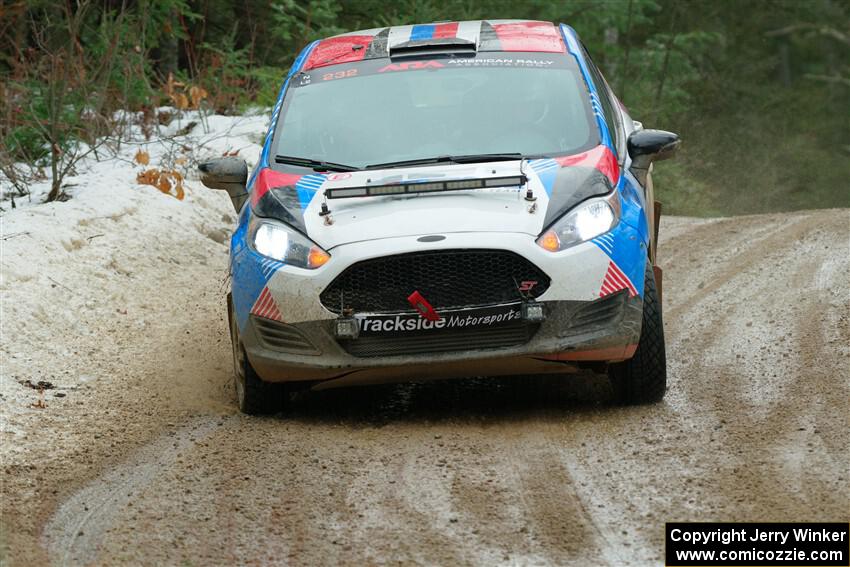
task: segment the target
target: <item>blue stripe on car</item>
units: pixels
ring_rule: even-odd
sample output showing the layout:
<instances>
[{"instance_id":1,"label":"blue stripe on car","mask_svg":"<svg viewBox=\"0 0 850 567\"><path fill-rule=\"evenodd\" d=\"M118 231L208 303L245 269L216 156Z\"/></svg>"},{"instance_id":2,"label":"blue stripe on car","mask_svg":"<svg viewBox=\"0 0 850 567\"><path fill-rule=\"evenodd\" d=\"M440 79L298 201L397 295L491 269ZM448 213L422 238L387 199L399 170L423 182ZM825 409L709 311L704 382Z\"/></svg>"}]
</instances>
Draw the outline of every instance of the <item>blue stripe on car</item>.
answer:
<instances>
[{"instance_id":1,"label":"blue stripe on car","mask_svg":"<svg viewBox=\"0 0 850 567\"><path fill-rule=\"evenodd\" d=\"M639 294L643 296L645 268L647 256L648 238L648 229L641 199L633 183L622 174L618 185L621 211L620 222L609 234L613 237L612 252L606 252L632 282ZM597 246L600 244L594 241Z\"/></svg>"},{"instance_id":2,"label":"blue stripe on car","mask_svg":"<svg viewBox=\"0 0 850 567\"><path fill-rule=\"evenodd\" d=\"M638 184L628 172L621 169L617 187L621 204L621 215L620 222L609 234L613 236L612 252L604 249L600 242L592 241L606 252L609 256L629 278L642 297L644 288L644 273L649 241L648 225L646 220L644 200L637 189ZM602 143L617 155L611 132L608 128L599 98L597 86L593 82L588 66L585 60L574 29L565 24L561 24L560 29L569 53L575 58L588 89L591 105L600 133Z\"/></svg>"},{"instance_id":3,"label":"blue stripe on car","mask_svg":"<svg viewBox=\"0 0 850 567\"><path fill-rule=\"evenodd\" d=\"M602 235L593 239L592 242L605 252L610 256L613 252L614 244L614 236L610 233L606 233Z\"/></svg>"},{"instance_id":4,"label":"blue stripe on car","mask_svg":"<svg viewBox=\"0 0 850 567\"><path fill-rule=\"evenodd\" d=\"M603 251L619 268L629 279L635 288L639 296L643 297L644 287L644 271L646 259L646 248L640 241L638 231L627 223L620 222L610 231L590 241Z\"/></svg>"},{"instance_id":5,"label":"blue stripe on car","mask_svg":"<svg viewBox=\"0 0 850 567\"><path fill-rule=\"evenodd\" d=\"M252 173L247 185L249 191L252 189L257 175L260 169L269 166L269 157L271 150L271 144L279 115L282 105L291 77L301 70L304 63L312 50L319 42L318 40L311 43L302 50L294 62L281 88L275 105L273 109L271 118L259 160Z\"/></svg>"},{"instance_id":6,"label":"blue stripe on car","mask_svg":"<svg viewBox=\"0 0 850 567\"><path fill-rule=\"evenodd\" d=\"M537 175L547 194L551 197L553 185L560 166L554 159L548 158L543 159L536 159L528 162L532 169Z\"/></svg>"},{"instance_id":7,"label":"blue stripe on car","mask_svg":"<svg viewBox=\"0 0 850 567\"><path fill-rule=\"evenodd\" d=\"M587 87L590 95L592 105L601 136L602 143L608 147L616 156L616 150L601 109L597 92L597 88L594 84L587 65L582 54L577 38L575 30L566 24L561 24L560 29L568 50L575 59L578 65Z\"/></svg>"},{"instance_id":8,"label":"blue stripe on car","mask_svg":"<svg viewBox=\"0 0 850 567\"><path fill-rule=\"evenodd\" d=\"M423 40L430 39L433 37L435 29L435 24L427 24L425 25L417 25L413 26L410 36L410 41Z\"/></svg>"},{"instance_id":9,"label":"blue stripe on car","mask_svg":"<svg viewBox=\"0 0 850 567\"><path fill-rule=\"evenodd\" d=\"M264 270L263 257L250 249L247 243L248 214L242 214L238 227L231 240L231 261L230 270L233 283L232 288L232 297L236 319L240 332L244 331L250 311L273 271L267 274Z\"/></svg>"},{"instance_id":10,"label":"blue stripe on car","mask_svg":"<svg viewBox=\"0 0 850 567\"><path fill-rule=\"evenodd\" d=\"M250 206L246 206L240 218L239 225L231 240L231 259L232 295L237 323L241 332L243 332L253 305L270 278L284 263L269 260L250 249L247 244L247 225L251 215ZM319 41L314 41L303 49L294 62L281 87L273 110L260 157L247 184L248 191L252 190L258 174L261 169L269 166L272 140L282 105L290 80L302 67L308 56ZM315 192L305 188L304 196L299 193L302 209L306 207Z\"/></svg>"},{"instance_id":11,"label":"blue stripe on car","mask_svg":"<svg viewBox=\"0 0 850 567\"><path fill-rule=\"evenodd\" d=\"M295 185L302 211L306 209L309 204L326 179L326 175L322 174L312 174L301 177Z\"/></svg>"}]
</instances>

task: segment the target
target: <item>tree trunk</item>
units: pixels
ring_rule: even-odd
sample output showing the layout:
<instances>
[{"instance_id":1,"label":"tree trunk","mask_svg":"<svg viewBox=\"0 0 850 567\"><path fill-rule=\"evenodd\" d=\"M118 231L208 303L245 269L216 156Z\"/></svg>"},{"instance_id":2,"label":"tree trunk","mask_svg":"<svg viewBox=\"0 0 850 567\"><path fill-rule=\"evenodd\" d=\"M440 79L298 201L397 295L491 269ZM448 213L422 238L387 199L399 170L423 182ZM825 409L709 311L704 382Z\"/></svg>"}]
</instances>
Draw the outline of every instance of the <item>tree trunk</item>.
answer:
<instances>
[{"instance_id":1,"label":"tree trunk","mask_svg":"<svg viewBox=\"0 0 850 567\"><path fill-rule=\"evenodd\" d=\"M620 73L618 91L622 100L625 100L626 96L626 87L628 83L629 66L630 48L631 44L630 37L632 25L632 18L633 0L629 0L628 7L626 28L624 33L625 37L624 55L622 68Z\"/></svg>"},{"instance_id":2,"label":"tree trunk","mask_svg":"<svg viewBox=\"0 0 850 567\"><path fill-rule=\"evenodd\" d=\"M779 45L780 81L783 86L787 88L791 86L791 74L789 50L788 42L783 40Z\"/></svg>"},{"instance_id":3,"label":"tree trunk","mask_svg":"<svg viewBox=\"0 0 850 567\"><path fill-rule=\"evenodd\" d=\"M51 145L51 173L52 177L51 182L51 189L46 199L46 202L51 202L57 200L61 193L61 185L62 179L60 173L60 167L61 151L57 144L54 141Z\"/></svg>"},{"instance_id":4,"label":"tree trunk","mask_svg":"<svg viewBox=\"0 0 850 567\"><path fill-rule=\"evenodd\" d=\"M668 71L670 55L677 37L676 28L677 12L674 4L671 16L669 37L665 45L664 57L661 70L660 70L653 103L653 119L657 120L660 113L662 94Z\"/></svg>"},{"instance_id":5,"label":"tree trunk","mask_svg":"<svg viewBox=\"0 0 850 567\"><path fill-rule=\"evenodd\" d=\"M653 117L657 120L660 111L664 85L666 81L669 65L670 54L672 50L673 44L677 35L672 33L666 43L664 57L659 75L653 102Z\"/></svg>"},{"instance_id":6,"label":"tree trunk","mask_svg":"<svg viewBox=\"0 0 850 567\"><path fill-rule=\"evenodd\" d=\"M158 46L159 55L158 68L159 73L164 77L176 75L178 70L179 56L179 41L173 30L169 32L164 32ZM175 23L171 26L179 25Z\"/></svg>"}]
</instances>

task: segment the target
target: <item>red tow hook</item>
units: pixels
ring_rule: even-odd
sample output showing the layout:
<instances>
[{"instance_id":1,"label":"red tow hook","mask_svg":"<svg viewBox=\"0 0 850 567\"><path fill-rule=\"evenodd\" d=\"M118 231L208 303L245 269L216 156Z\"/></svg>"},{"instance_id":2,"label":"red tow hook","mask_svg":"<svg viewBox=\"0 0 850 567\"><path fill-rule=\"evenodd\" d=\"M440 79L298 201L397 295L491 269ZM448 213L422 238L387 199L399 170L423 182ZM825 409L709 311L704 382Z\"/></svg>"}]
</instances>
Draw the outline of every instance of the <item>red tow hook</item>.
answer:
<instances>
[{"instance_id":1,"label":"red tow hook","mask_svg":"<svg viewBox=\"0 0 850 567\"><path fill-rule=\"evenodd\" d=\"M413 308L426 320L435 322L441 320L441 317L427 300L421 295L419 291L414 291L407 299Z\"/></svg>"}]
</instances>

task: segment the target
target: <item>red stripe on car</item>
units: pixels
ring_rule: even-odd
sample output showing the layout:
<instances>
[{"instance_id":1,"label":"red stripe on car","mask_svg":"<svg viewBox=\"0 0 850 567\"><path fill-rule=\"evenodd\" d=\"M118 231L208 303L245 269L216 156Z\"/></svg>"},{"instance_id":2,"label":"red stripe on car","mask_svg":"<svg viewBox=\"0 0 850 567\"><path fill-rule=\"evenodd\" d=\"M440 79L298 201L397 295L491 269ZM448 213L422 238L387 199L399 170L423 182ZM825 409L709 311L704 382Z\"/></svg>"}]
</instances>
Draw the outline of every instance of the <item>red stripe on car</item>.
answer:
<instances>
[{"instance_id":1,"label":"red stripe on car","mask_svg":"<svg viewBox=\"0 0 850 567\"><path fill-rule=\"evenodd\" d=\"M567 51L560 33L556 27L550 22L514 22L512 23L491 23L492 27L498 38L501 50L509 52L523 51L534 52L544 52L563 53Z\"/></svg>"},{"instance_id":2,"label":"red stripe on car","mask_svg":"<svg viewBox=\"0 0 850 567\"><path fill-rule=\"evenodd\" d=\"M314 47L302 68L304 71L330 65L354 62L363 60L368 47L375 38L371 35L346 35L322 40Z\"/></svg>"},{"instance_id":3,"label":"red stripe on car","mask_svg":"<svg viewBox=\"0 0 850 567\"><path fill-rule=\"evenodd\" d=\"M257 316L282 322L282 317L277 305L268 288L266 286L260 294L255 303L251 311L251 313Z\"/></svg>"},{"instance_id":4,"label":"red stripe on car","mask_svg":"<svg viewBox=\"0 0 850 567\"><path fill-rule=\"evenodd\" d=\"M268 168L264 168L260 170L251 193L251 201L252 205L256 205L262 197L272 188L288 186L294 186L303 175L281 173Z\"/></svg>"},{"instance_id":5,"label":"red stripe on car","mask_svg":"<svg viewBox=\"0 0 850 567\"><path fill-rule=\"evenodd\" d=\"M593 167L605 175L609 180L613 187L617 185L619 178L619 165L616 158L611 150L606 145L600 145L590 150L574 155L554 158L557 163L563 167L573 166L578 167Z\"/></svg>"},{"instance_id":6,"label":"red stripe on car","mask_svg":"<svg viewBox=\"0 0 850 567\"><path fill-rule=\"evenodd\" d=\"M458 22L454 22L450 23L436 24L434 28L433 38L452 38L456 37L458 28Z\"/></svg>"},{"instance_id":7,"label":"red stripe on car","mask_svg":"<svg viewBox=\"0 0 850 567\"><path fill-rule=\"evenodd\" d=\"M599 296L603 297L624 289L628 290L631 298L637 295L637 290L628 278L612 260L609 265L602 283Z\"/></svg>"}]
</instances>

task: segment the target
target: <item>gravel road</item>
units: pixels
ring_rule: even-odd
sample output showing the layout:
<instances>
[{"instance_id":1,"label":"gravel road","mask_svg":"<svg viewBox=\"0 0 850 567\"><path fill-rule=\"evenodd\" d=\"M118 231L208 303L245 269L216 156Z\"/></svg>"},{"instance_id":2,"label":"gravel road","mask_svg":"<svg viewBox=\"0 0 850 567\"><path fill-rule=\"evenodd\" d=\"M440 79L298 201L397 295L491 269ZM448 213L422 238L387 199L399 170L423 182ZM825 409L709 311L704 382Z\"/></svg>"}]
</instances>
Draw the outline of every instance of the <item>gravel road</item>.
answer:
<instances>
[{"instance_id":1,"label":"gravel road","mask_svg":"<svg viewBox=\"0 0 850 567\"><path fill-rule=\"evenodd\" d=\"M6 417L17 434L4 436L3 481L3 565L159 564L178 565L243 564L525 564L642 565L662 563L664 521L850 521L850 210L831 210L707 220L664 218L660 251L670 377L666 401L649 407L623 408L610 405L607 380L595 375L544 379L475 379L330 391L303 396L287 416L246 418L234 410L223 300L226 247L203 236L177 247L167 238L138 244L179 262L136 262L133 248L116 252L115 261L134 275L122 280L121 305L94 316L81 307L78 325L97 333L54 328L42 352L5 362L7 376L63 382L63 376L84 374L90 378L61 397L48 389L45 409L16 410ZM95 279L81 277L74 291L110 302ZM68 341L65 349L50 349L50 341ZM110 246L110 233L90 245ZM51 302L69 295L58 287Z\"/></svg>"}]
</instances>

